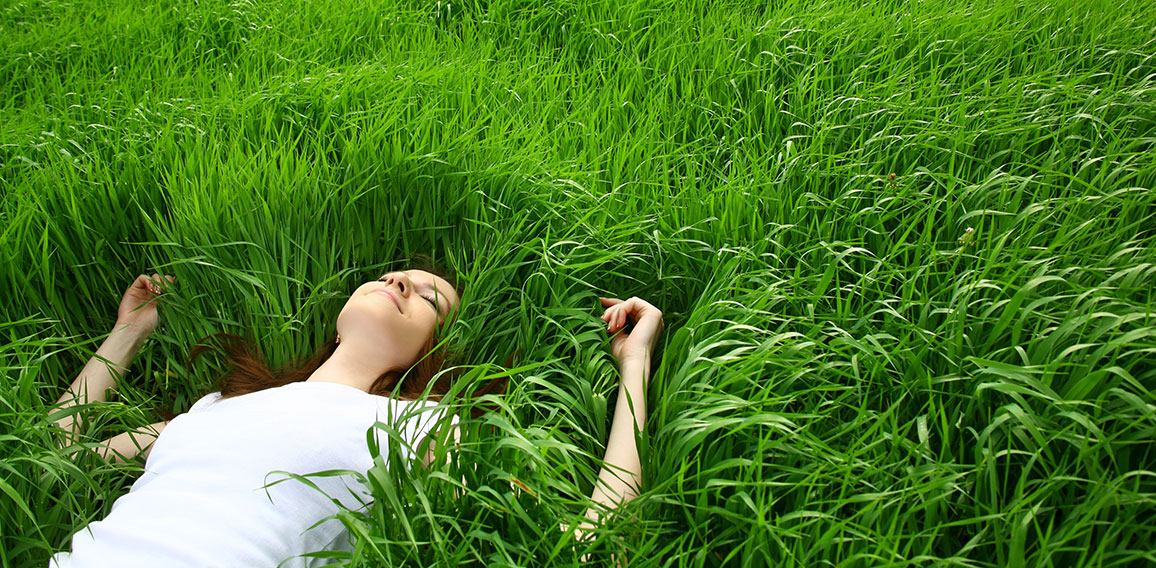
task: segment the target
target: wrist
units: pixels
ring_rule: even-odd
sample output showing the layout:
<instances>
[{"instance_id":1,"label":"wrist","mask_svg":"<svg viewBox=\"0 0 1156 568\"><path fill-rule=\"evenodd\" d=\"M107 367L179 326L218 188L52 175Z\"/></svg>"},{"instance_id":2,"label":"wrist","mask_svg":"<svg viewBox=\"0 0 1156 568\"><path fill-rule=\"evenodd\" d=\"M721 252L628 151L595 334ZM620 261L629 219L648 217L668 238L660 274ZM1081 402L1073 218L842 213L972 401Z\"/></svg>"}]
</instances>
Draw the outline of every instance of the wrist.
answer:
<instances>
[{"instance_id":1,"label":"wrist","mask_svg":"<svg viewBox=\"0 0 1156 568\"><path fill-rule=\"evenodd\" d=\"M140 324L132 321L117 320L112 329L110 335L114 334L124 337L137 337L146 338L151 334L151 330L147 329Z\"/></svg>"},{"instance_id":2,"label":"wrist","mask_svg":"<svg viewBox=\"0 0 1156 568\"><path fill-rule=\"evenodd\" d=\"M651 354L648 350L640 353L636 353L625 355L619 360L620 366L635 365L648 366L651 359Z\"/></svg>"},{"instance_id":3,"label":"wrist","mask_svg":"<svg viewBox=\"0 0 1156 568\"><path fill-rule=\"evenodd\" d=\"M624 358L620 363L620 369L621 379L623 386L638 385L645 387L648 385L650 373L650 362L649 358L639 358Z\"/></svg>"},{"instance_id":4,"label":"wrist","mask_svg":"<svg viewBox=\"0 0 1156 568\"><path fill-rule=\"evenodd\" d=\"M131 350L134 354L141 347L151 334L151 330L144 329L139 324L118 321L114 326L112 330L106 338L103 345L119 347L121 351L125 349Z\"/></svg>"}]
</instances>

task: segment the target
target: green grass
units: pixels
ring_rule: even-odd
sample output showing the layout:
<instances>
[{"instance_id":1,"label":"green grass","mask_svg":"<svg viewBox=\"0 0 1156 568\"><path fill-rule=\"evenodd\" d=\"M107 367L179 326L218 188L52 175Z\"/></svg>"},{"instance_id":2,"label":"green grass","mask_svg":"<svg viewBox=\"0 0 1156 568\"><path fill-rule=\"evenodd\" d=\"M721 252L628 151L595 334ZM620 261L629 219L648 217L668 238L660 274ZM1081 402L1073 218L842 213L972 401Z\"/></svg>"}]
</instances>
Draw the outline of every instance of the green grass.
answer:
<instances>
[{"instance_id":1,"label":"green grass","mask_svg":"<svg viewBox=\"0 0 1156 568\"><path fill-rule=\"evenodd\" d=\"M183 367L191 343L213 332L249 333L276 362L306 354L330 335L343 299L362 281L416 253L430 253L463 273L465 312L454 333L470 364L554 362L515 375L499 412L466 425L460 459L429 474L399 474L397 496L352 522L362 531L356 566L535 566L575 564L585 551L603 560L622 543L637 566L1135 566L1156 564L1156 313L1156 15L1145 2L953 2L525 1L192 1L3 0L0 4L0 359L0 565L43 566L76 529L103 516L139 471L57 451L45 413L110 330L121 293L136 274L160 271L180 280L117 400L89 410L91 440L155 420L154 408L185 411L223 369L210 362ZM618 378L597 317L597 295L645 297L666 313L667 330L650 388L642 495L588 547L561 537L556 523L582 513L603 452ZM500 369L481 365L466 377L479 382ZM451 497L462 474L469 483L466 498ZM537 495L511 490L511 475Z\"/></svg>"}]
</instances>

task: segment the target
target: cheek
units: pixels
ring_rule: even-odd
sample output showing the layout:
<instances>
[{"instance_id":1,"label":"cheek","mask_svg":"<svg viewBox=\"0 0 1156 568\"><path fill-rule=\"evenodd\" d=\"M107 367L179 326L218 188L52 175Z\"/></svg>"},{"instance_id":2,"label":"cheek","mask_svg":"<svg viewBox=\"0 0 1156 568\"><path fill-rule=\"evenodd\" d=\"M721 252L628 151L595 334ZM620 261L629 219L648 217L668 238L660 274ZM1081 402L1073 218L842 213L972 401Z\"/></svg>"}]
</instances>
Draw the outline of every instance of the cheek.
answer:
<instances>
[{"instance_id":1,"label":"cheek","mask_svg":"<svg viewBox=\"0 0 1156 568\"><path fill-rule=\"evenodd\" d=\"M428 317L423 317L421 320L421 335L426 338L433 337L436 331L437 321L436 316L429 315Z\"/></svg>"},{"instance_id":2,"label":"cheek","mask_svg":"<svg viewBox=\"0 0 1156 568\"><path fill-rule=\"evenodd\" d=\"M417 335L421 336L423 345L435 339L437 328L437 317L431 313L421 319L421 324L420 331Z\"/></svg>"}]
</instances>

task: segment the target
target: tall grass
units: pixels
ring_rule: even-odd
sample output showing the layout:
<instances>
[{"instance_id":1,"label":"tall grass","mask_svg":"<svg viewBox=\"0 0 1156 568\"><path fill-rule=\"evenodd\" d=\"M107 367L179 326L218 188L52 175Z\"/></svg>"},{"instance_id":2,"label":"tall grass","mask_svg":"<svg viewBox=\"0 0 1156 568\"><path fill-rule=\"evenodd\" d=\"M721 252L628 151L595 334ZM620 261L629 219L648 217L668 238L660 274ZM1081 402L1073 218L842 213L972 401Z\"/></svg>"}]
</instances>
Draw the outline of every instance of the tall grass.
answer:
<instances>
[{"instance_id":1,"label":"tall grass","mask_svg":"<svg viewBox=\"0 0 1156 568\"><path fill-rule=\"evenodd\" d=\"M1145 2L951 2L527 1L199 0L10 0L0 4L0 303L0 565L42 567L79 527L103 516L140 470L55 448L47 412L111 327L120 295L136 273L165 272L181 282L162 307L162 327L139 356L117 400L88 409L91 440L156 420L155 409L185 411L223 369L210 363L183 366L191 343L213 332L248 333L278 362L303 355L332 334L336 313L356 285L416 253L430 253L463 273L465 311L453 334L472 364L465 383L481 383L514 353L519 367L498 411L465 424L461 450L430 473L399 471L368 515L344 515L360 546L343 560L359 566L546 566L627 550L632 566L1138 566L1156 562L1156 320L1152 290L1156 284L1156 17ZM604 450L617 378L598 316L597 295L645 297L666 313L667 329L648 397L651 414L642 442L644 493L600 529L594 544L576 544L557 527L583 512Z\"/></svg>"}]
</instances>

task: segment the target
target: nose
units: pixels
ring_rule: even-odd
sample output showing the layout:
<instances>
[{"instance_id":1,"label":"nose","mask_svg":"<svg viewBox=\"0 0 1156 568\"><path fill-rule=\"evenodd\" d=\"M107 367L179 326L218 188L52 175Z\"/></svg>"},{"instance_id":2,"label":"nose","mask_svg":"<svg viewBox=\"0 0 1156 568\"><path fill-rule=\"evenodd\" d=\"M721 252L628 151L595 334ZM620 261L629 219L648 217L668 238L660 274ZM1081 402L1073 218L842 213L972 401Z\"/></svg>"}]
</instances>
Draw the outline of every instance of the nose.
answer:
<instances>
[{"instance_id":1,"label":"nose","mask_svg":"<svg viewBox=\"0 0 1156 568\"><path fill-rule=\"evenodd\" d=\"M408 277L403 273L395 273L388 276L385 281L387 287L391 285L396 285L398 290L402 296L407 296L412 286L412 284Z\"/></svg>"}]
</instances>

